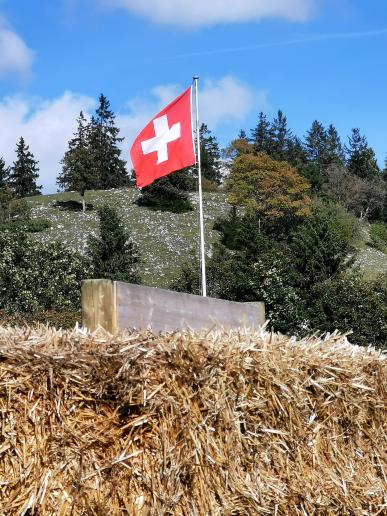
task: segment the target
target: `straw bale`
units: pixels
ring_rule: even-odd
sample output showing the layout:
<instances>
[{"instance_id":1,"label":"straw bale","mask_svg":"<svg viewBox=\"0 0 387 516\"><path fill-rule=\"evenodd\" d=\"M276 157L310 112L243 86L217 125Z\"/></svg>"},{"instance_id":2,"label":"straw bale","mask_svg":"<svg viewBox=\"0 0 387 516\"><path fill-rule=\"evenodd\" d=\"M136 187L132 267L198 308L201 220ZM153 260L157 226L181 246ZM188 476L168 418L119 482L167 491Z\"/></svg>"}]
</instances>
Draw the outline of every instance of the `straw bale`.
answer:
<instances>
[{"instance_id":1,"label":"straw bale","mask_svg":"<svg viewBox=\"0 0 387 516\"><path fill-rule=\"evenodd\" d=\"M0 515L190 515L387 515L386 406L387 362L383 353L350 345L344 337L334 334L323 339L315 337L299 341L260 330L155 336L150 333L125 332L114 337L102 334L87 335L79 331L57 331L43 327L13 329L0 327Z\"/></svg>"}]
</instances>

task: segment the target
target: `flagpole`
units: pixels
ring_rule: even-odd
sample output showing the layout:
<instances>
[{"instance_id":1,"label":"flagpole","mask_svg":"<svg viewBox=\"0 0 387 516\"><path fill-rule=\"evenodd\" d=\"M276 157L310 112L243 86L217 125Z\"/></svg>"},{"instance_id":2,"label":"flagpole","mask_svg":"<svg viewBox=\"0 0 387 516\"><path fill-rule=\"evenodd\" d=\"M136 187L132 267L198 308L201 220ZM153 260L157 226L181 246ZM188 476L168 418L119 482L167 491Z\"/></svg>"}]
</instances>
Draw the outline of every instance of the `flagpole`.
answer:
<instances>
[{"instance_id":1,"label":"flagpole","mask_svg":"<svg viewBox=\"0 0 387 516\"><path fill-rule=\"evenodd\" d=\"M205 255L204 225L203 208L202 186L201 167L201 159L200 138L199 115L198 86L199 77L195 76L193 78L195 86L196 119L196 128L197 150L197 164L198 172L199 206L200 232L200 254L201 270L202 296L207 298L206 272Z\"/></svg>"}]
</instances>

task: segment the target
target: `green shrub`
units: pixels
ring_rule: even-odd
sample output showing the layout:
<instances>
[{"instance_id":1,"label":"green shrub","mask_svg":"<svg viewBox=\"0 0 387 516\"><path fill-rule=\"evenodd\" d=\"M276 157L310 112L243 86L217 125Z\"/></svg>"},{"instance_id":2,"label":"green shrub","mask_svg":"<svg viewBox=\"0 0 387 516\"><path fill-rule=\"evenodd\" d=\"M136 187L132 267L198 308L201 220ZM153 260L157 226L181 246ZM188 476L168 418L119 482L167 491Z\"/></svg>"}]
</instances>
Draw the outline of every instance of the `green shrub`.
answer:
<instances>
[{"instance_id":1,"label":"green shrub","mask_svg":"<svg viewBox=\"0 0 387 516\"><path fill-rule=\"evenodd\" d=\"M354 271L325 282L314 287L313 292L314 301L309 311L309 329L320 331L326 331L331 332L337 329L341 332L353 331L353 335L348 338L351 342L365 346L372 345L383 349L387 348L387 274L373 281L367 281Z\"/></svg>"},{"instance_id":2,"label":"green shrub","mask_svg":"<svg viewBox=\"0 0 387 516\"><path fill-rule=\"evenodd\" d=\"M90 277L90 268L87 260L77 253L68 249L58 242L47 244L39 243L24 233L11 234L7 232L0 234L0 309L13 310L17 312L26 313L44 310L78 309L80 305L80 286L81 280Z\"/></svg>"},{"instance_id":3,"label":"green shrub","mask_svg":"<svg viewBox=\"0 0 387 516\"><path fill-rule=\"evenodd\" d=\"M147 207L153 210L164 211L170 211L176 213L191 211L193 208L189 198L189 192L195 189L195 180L192 174L187 168L173 173L158 179L148 186L144 187L141 191L141 195L137 201L137 205Z\"/></svg>"},{"instance_id":4,"label":"green shrub","mask_svg":"<svg viewBox=\"0 0 387 516\"><path fill-rule=\"evenodd\" d=\"M0 224L0 232L4 232L7 231L13 233L19 232L34 233L41 232L51 227L51 223L45 219L31 219L27 220L15 220L4 224Z\"/></svg>"},{"instance_id":5,"label":"green shrub","mask_svg":"<svg viewBox=\"0 0 387 516\"><path fill-rule=\"evenodd\" d=\"M387 224L383 223L375 223L370 226L370 236L371 240L369 245L382 252L387 253Z\"/></svg>"},{"instance_id":6,"label":"green shrub","mask_svg":"<svg viewBox=\"0 0 387 516\"><path fill-rule=\"evenodd\" d=\"M9 213L10 219L15 220L26 220L30 219L31 215L31 205L24 199L13 199L9 205Z\"/></svg>"}]
</instances>

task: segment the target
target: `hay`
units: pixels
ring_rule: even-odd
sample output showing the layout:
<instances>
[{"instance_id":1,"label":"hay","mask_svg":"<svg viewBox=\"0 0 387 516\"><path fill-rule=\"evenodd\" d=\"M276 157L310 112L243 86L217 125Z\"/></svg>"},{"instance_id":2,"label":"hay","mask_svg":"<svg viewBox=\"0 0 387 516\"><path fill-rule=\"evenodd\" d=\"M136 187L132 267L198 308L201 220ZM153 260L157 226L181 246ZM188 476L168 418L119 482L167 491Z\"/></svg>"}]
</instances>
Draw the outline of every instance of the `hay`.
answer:
<instances>
[{"instance_id":1,"label":"hay","mask_svg":"<svg viewBox=\"0 0 387 516\"><path fill-rule=\"evenodd\" d=\"M271 333L213 333L206 335L175 334L162 337L146 334L126 333L113 338L55 331L44 328L15 330L0 328L0 514L5 515L194 515L376 515L387 514L386 415L387 361L382 353L352 346L342 337L334 335L324 341L314 338L298 342Z\"/></svg>"}]
</instances>

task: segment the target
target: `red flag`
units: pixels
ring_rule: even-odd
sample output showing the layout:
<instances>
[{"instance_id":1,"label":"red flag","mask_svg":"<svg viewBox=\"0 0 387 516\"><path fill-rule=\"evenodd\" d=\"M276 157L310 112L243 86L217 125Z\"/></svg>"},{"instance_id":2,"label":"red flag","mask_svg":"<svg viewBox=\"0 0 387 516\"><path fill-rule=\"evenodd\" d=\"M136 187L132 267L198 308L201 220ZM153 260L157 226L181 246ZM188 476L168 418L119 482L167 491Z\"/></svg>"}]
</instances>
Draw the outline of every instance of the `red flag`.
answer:
<instances>
[{"instance_id":1,"label":"red flag","mask_svg":"<svg viewBox=\"0 0 387 516\"><path fill-rule=\"evenodd\" d=\"M137 187L143 187L150 184L157 179L170 173L195 164L195 158L192 129L191 114L191 86L152 119L145 128L139 134L134 142L130 151L131 160L136 174Z\"/></svg>"}]
</instances>

